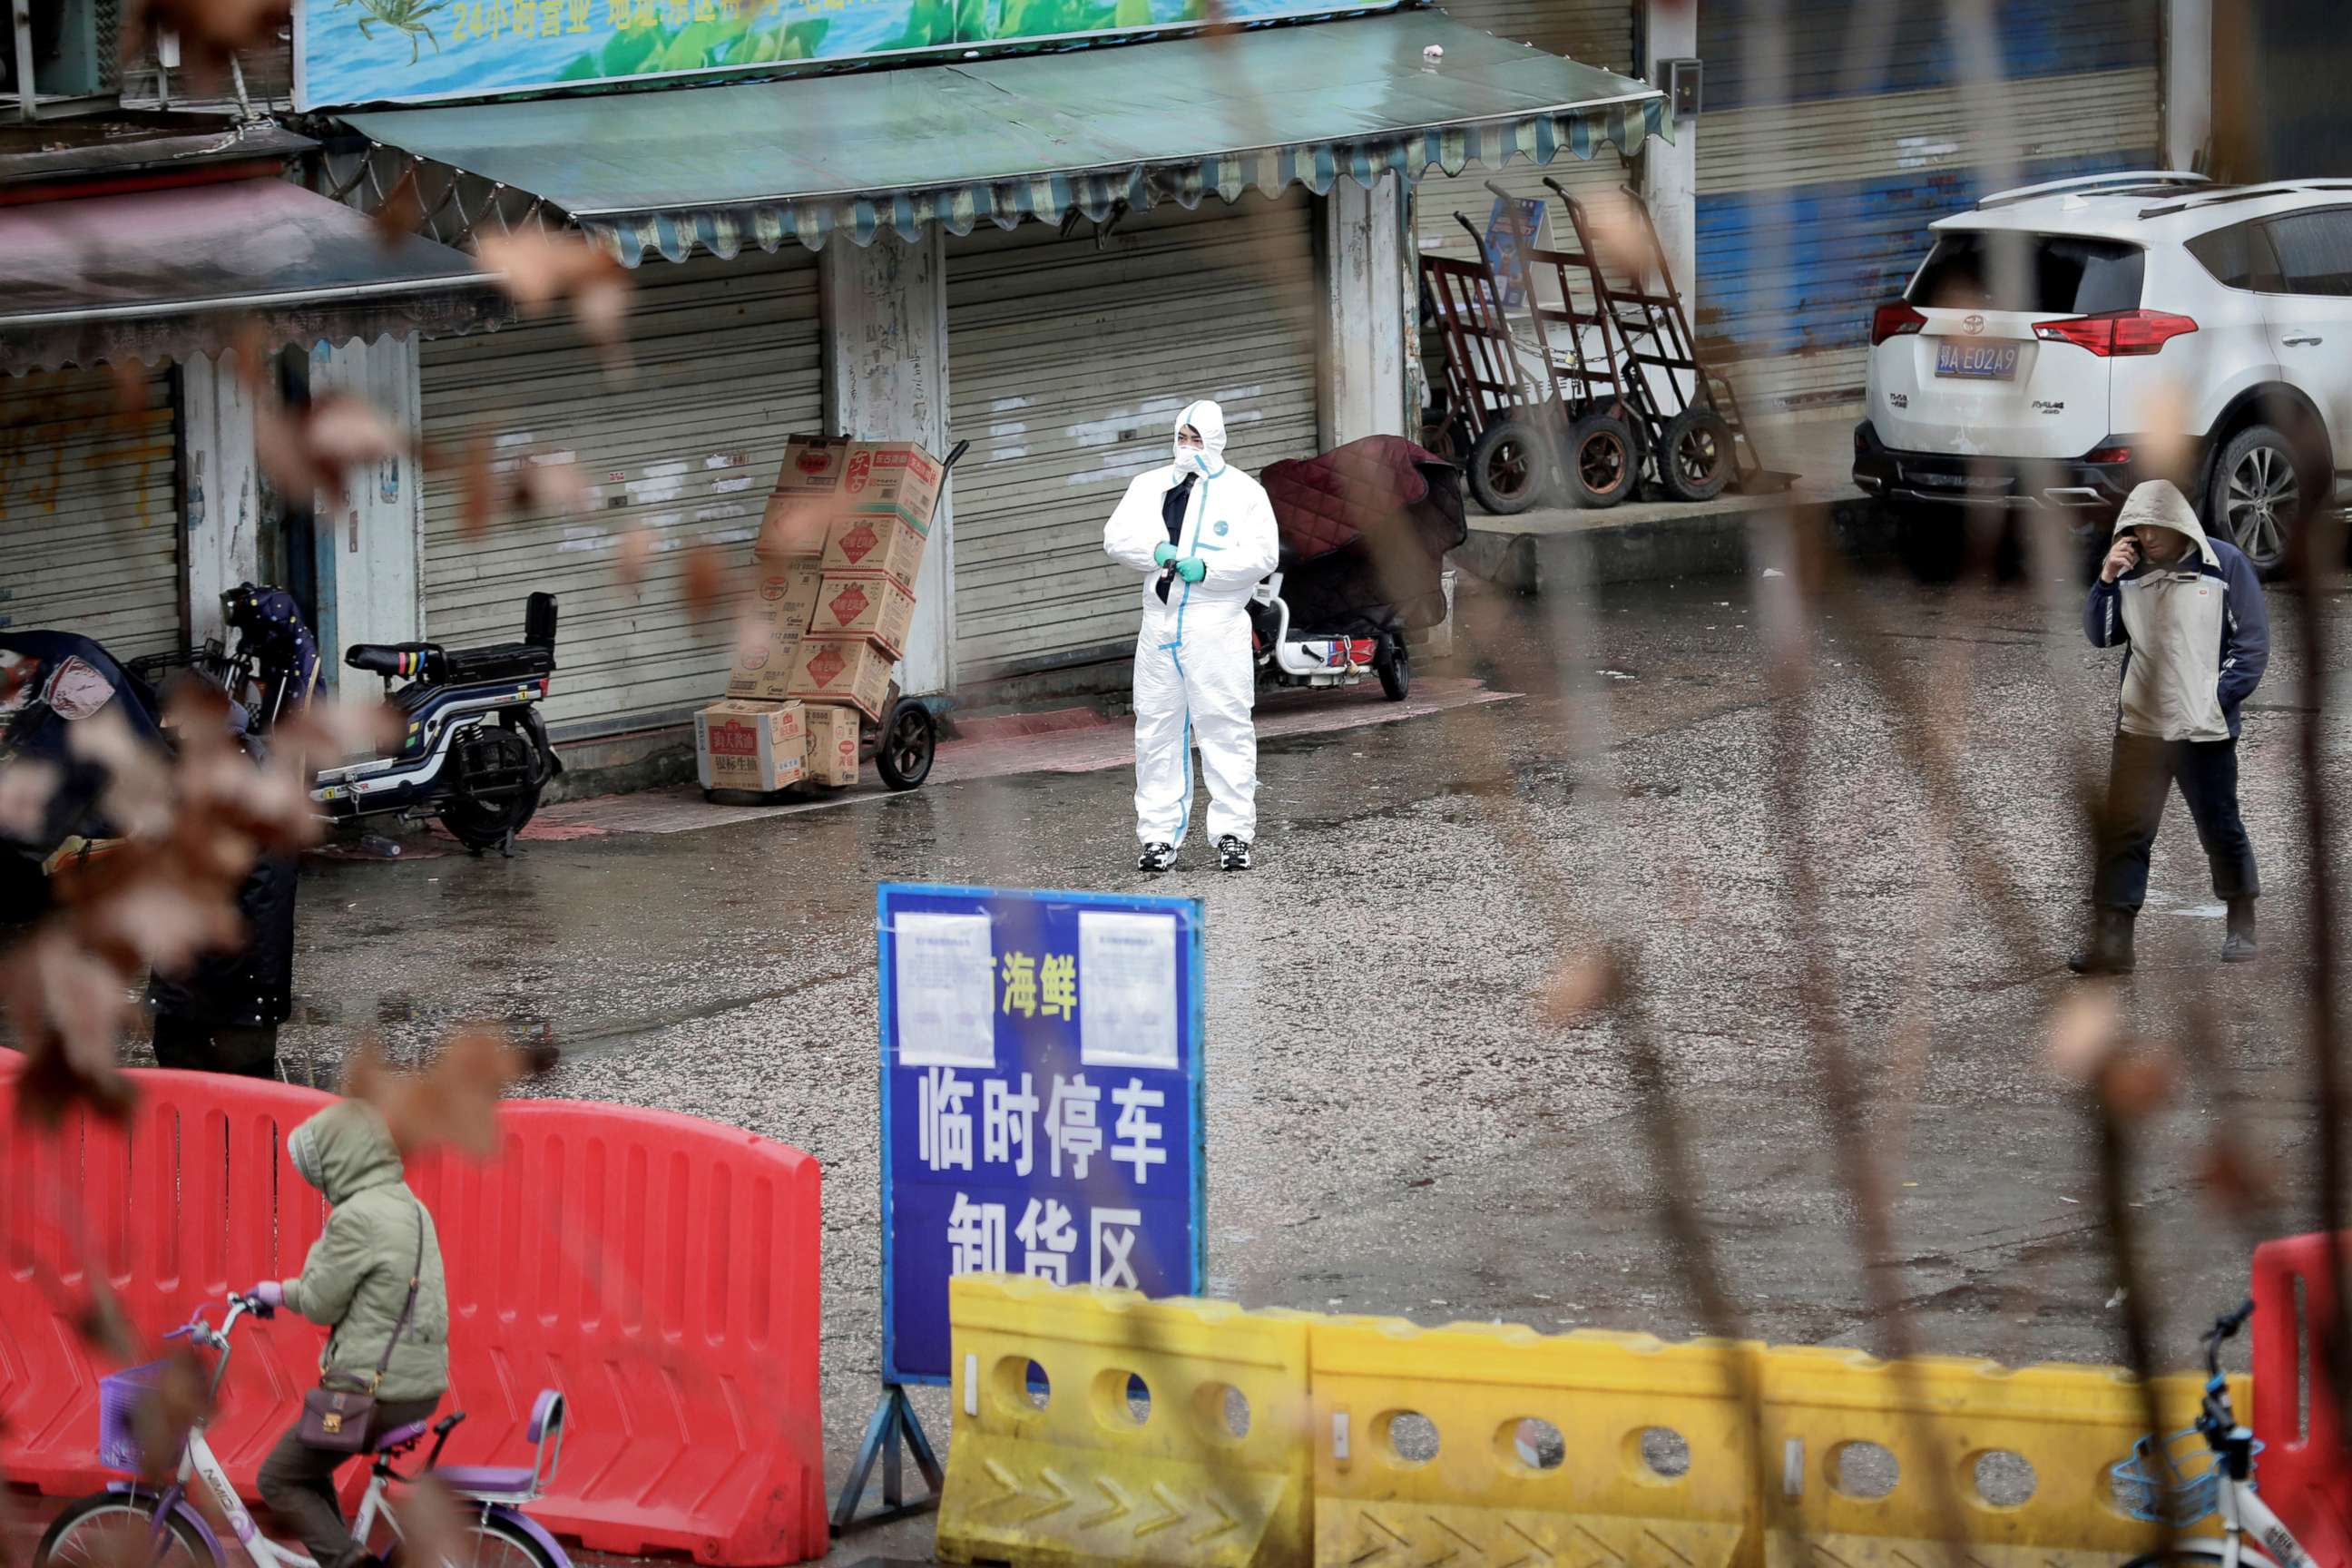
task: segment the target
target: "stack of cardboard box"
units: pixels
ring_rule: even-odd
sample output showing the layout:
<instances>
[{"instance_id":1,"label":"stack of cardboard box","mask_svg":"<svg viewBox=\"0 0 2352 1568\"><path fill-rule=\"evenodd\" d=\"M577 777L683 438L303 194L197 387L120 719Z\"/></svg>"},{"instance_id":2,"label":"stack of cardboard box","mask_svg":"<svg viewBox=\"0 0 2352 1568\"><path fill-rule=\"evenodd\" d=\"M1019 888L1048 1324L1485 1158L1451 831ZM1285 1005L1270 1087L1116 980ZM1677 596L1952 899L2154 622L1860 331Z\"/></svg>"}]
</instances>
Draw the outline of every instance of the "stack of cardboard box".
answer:
<instances>
[{"instance_id":1,"label":"stack of cardboard box","mask_svg":"<svg viewBox=\"0 0 2352 1568\"><path fill-rule=\"evenodd\" d=\"M726 698L698 715L696 737L703 787L768 792L801 780L844 786L857 780L859 720L881 718L894 664L903 656L915 609L914 586L944 478L940 463L919 445L795 437L790 443L754 548L754 596L742 627Z\"/></svg>"}]
</instances>

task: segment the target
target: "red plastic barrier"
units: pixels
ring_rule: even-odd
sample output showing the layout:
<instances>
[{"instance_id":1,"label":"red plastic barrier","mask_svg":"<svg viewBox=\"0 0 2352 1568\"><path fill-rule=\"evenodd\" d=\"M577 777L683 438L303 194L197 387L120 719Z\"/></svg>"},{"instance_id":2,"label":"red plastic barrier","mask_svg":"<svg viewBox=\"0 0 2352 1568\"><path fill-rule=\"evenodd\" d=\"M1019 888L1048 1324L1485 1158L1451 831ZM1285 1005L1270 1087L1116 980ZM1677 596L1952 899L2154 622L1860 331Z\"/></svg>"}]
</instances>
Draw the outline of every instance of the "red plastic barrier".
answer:
<instances>
[{"instance_id":1,"label":"red plastic barrier","mask_svg":"<svg viewBox=\"0 0 2352 1568\"><path fill-rule=\"evenodd\" d=\"M2326 1347L2313 1326L2326 1323L2337 1300L2336 1282L2330 1272L2324 1232L2262 1244L2252 1262L2254 1432L2264 1447L2256 1463L2262 1493L2317 1562L2352 1563L2352 1472L2342 1460L2347 1430L2347 1413L2333 1400ZM2352 1250L2352 1233L2343 1242Z\"/></svg>"},{"instance_id":2,"label":"red plastic barrier","mask_svg":"<svg viewBox=\"0 0 2352 1568\"><path fill-rule=\"evenodd\" d=\"M707 1564L763 1564L814 1559L827 1549L818 1360L819 1168L805 1153L730 1128L668 1113L579 1102L517 1100L501 1107L504 1155L488 1165L440 1153L413 1163L410 1179L436 1217L452 1310L452 1407L468 1411L446 1456L450 1463L530 1463L524 1430L538 1389L560 1387L569 1406L562 1468L533 1515L600 1552L687 1551ZM110 1478L95 1462L98 1363L71 1324L85 1268L100 1271L151 1337L259 1279L297 1274L325 1209L286 1157L286 1135L329 1097L284 1085L210 1075L141 1071L142 1103L127 1131L78 1116L55 1138L14 1126L14 1085L0 1071L0 1205L7 1247L0 1287L0 1471L58 1494L90 1490ZM236 1353L209 1435L243 1492L313 1378L322 1331L285 1315L239 1327Z\"/></svg>"}]
</instances>

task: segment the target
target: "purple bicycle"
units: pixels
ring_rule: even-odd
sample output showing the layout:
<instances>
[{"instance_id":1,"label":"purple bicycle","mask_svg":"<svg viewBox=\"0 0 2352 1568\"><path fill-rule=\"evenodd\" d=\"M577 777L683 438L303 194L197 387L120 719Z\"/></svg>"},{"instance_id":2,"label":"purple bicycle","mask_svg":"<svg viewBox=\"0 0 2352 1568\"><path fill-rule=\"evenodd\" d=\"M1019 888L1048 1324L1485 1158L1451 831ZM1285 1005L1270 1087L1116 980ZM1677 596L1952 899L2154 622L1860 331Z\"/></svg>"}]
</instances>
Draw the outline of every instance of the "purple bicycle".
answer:
<instances>
[{"instance_id":1,"label":"purple bicycle","mask_svg":"<svg viewBox=\"0 0 2352 1568\"><path fill-rule=\"evenodd\" d=\"M440 1467L437 1460L452 1430L466 1418L463 1411L383 1432L373 1443L371 1477L352 1527L355 1539L367 1544L381 1523L396 1541L404 1536L387 1489L430 1476L462 1505L460 1540L454 1543L442 1568L572 1568L571 1561L553 1536L520 1509L542 1494L560 1459L565 1410L561 1394L551 1388L538 1394L527 1433L536 1450L532 1467ZM251 1568L318 1568L309 1554L284 1546L259 1532L198 1424L190 1430L171 1483L161 1490L136 1481L121 1481L69 1504L44 1534L34 1557L34 1568L229 1568L227 1549L189 1498L191 1484L200 1482L225 1517ZM161 1363L110 1374L100 1384L100 1458L110 1469L144 1470L134 1417ZM215 1395L230 1356L232 1331L246 1315L270 1317L273 1310L257 1298L231 1293L219 1328L210 1326L203 1310L170 1335L218 1352L210 1384ZM421 1472L403 1475L393 1461L413 1452L428 1434L436 1439Z\"/></svg>"}]
</instances>

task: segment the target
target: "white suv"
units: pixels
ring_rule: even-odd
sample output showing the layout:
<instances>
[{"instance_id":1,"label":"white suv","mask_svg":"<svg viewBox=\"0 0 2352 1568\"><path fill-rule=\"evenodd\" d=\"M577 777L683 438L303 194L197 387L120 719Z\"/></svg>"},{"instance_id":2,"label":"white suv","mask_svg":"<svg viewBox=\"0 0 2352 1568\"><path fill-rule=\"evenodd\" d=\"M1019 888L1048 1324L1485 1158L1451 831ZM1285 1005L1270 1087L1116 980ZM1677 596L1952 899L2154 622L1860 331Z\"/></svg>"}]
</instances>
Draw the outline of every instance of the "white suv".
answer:
<instances>
[{"instance_id":1,"label":"white suv","mask_svg":"<svg viewBox=\"0 0 2352 1568\"><path fill-rule=\"evenodd\" d=\"M2054 510L2101 525L2183 429L2195 442L2187 489L2212 533L2234 542L2261 570L2276 568L2301 490L2352 474L2352 181L2221 187L2191 174L2104 174L2001 194L1932 226L1936 242L1899 301L1878 307L1872 327L1865 421L1855 428L1855 483L1900 508L1959 505Z\"/></svg>"}]
</instances>

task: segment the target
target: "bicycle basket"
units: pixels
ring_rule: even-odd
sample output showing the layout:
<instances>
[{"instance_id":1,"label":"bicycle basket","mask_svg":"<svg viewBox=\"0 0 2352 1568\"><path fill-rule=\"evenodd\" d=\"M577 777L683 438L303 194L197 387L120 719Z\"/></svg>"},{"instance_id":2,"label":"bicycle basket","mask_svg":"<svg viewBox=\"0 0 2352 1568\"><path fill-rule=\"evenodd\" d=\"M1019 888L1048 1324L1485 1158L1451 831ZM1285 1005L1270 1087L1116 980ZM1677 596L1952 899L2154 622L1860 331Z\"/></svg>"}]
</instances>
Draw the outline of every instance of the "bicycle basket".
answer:
<instances>
[{"instance_id":1,"label":"bicycle basket","mask_svg":"<svg viewBox=\"0 0 2352 1568\"><path fill-rule=\"evenodd\" d=\"M2184 1527L2194 1523L2216 1510L2221 1474L2202 1435L2194 1426L2171 1435L2159 1445L2148 1436L2137 1440L2130 1457L2111 1466L2111 1483L2116 1507L2139 1521ZM2263 1446L2258 1441L2252 1451L2259 1455Z\"/></svg>"},{"instance_id":2,"label":"bicycle basket","mask_svg":"<svg viewBox=\"0 0 2352 1568\"><path fill-rule=\"evenodd\" d=\"M139 1434L139 1415L143 1404L162 1383L168 1363L157 1362L129 1368L100 1378L98 1458L102 1466L119 1471L138 1472L145 1468Z\"/></svg>"}]
</instances>

